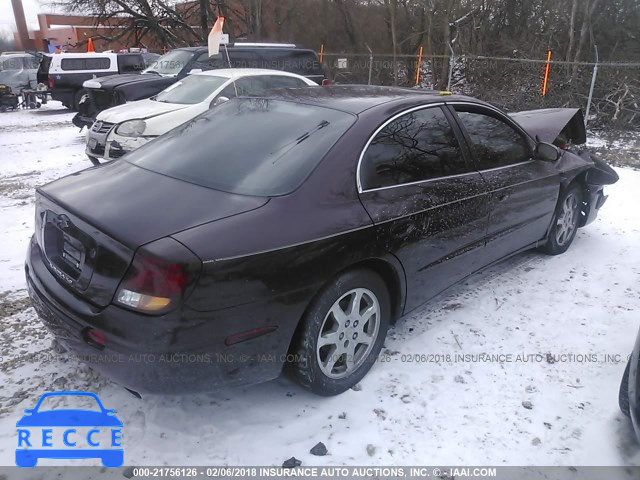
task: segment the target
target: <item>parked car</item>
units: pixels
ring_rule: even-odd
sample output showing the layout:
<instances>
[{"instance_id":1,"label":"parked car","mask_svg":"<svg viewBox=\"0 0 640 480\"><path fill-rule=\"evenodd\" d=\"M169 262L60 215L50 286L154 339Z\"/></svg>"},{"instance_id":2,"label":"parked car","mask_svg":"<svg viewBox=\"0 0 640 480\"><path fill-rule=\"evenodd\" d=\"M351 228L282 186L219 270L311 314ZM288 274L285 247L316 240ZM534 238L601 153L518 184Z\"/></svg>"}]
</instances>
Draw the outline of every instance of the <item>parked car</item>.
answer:
<instances>
[{"instance_id":1,"label":"parked car","mask_svg":"<svg viewBox=\"0 0 640 480\"><path fill-rule=\"evenodd\" d=\"M304 76L318 84L326 83L327 79L325 70L314 51L300 48L292 44L248 43L236 43L227 46L228 60L224 51L210 58L208 47L188 47L172 50L160 58L152 65L142 72L142 76L123 76L107 77L85 83L89 95L87 101L83 103L79 113L73 120L74 124L79 127L92 125L98 113L106 109L132 101L149 98L190 74L208 70L226 68L251 68L272 69L286 71Z\"/></svg>"},{"instance_id":2,"label":"parked car","mask_svg":"<svg viewBox=\"0 0 640 480\"><path fill-rule=\"evenodd\" d=\"M621 383L619 394L619 405L622 412L629 417L638 440L640 442L640 343L640 332L639 332L630 358L625 369Z\"/></svg>"},{"instance_id":3,"label":"parked car","mask_svg":"<svg viewBox=\"0 0 640 480\"><path fill-rule=\"evenodd\" d=\"M317 86L314 82L302 76L282 71L258 69L220 69L190 75L178 81L151 98L127 103L102 111L86 134L87 143L86 152L92 163L99 164L99 159L112 160L118 158L215 106L236 96L263 94L268 89L279 88Z\"/></svg>"},{"instance_id":4,"label":"parked car","mask_svg":"<svg viewBox=\"0 0 640 480\"><path fill-rule=\"evenodd\" d=\"M534 139L536 131L527 131L494 106L471 98L385 87L343 86L278 90L262 97L235 98L199 116L117 161L79 172L37 188L35 232L27 253L26 274L30 297L43 322L66 347L88 359L98 350L104 352L91 366L137 392L189 392L264 381L279 376L284 365L303 386L322 396L340 394L360 381L375 362L390 323L469 275L516 253L536 247L553 256L569 249L578 228L594 220L605 199L602 184L615 182L615 171L608 178L589 160ZM175 361L117 363L99 360L116 352L126 358L138 352Z\"/></svg>"},{"instance_id":5,"label":"parked car","mask_svg":"<svg viewBox=\"0 0 640 480\"><path fill-rule=\"evenodd\" d=\"M156 54L132 53L92 52L88 53L65 53L44 55L37 72L37 81L46 85L51 93L52 99L62 102L64 106L72 110L78 110L82 97L87 93L82 84L87 80L98 77L127 74L140 74L146 67L145 61L156 57Z\"/></svg>"},{"instance_id":6,"label":"parked car","mask_svg":"<svg viewBox=\"0 0 640 480\"><path fill-rule=\"evenodd\" d=\"M14 94L19 95L22 89L28 89L36 86L36 74L42 55L35 53L34 54L26 53L18 53L4 54L0 55L0 84L9 86Z\"/></svg>"}]
</instances>

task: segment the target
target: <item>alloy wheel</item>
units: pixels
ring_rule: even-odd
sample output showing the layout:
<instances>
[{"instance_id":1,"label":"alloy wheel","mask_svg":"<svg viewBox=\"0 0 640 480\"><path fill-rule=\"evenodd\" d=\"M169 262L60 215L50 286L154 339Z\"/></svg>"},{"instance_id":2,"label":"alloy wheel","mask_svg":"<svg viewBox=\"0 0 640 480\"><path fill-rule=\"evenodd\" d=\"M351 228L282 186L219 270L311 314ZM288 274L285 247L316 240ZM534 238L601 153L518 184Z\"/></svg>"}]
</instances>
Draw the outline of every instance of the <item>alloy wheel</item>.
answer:
<instances>
[{"instance_id":1,"label":"alloy wheel","mask_svg":"<svg viewBox=\"0 0 640 480\"><path fill-rule=\"evenodd\" d=\"M560 214L558 216L556 227L556 241L559 247L564 245L571 239L577 225L578 203L575 194L569 194L564 200Z\"/></svg>"},{"instance_id":2,"label":"alloy wheel","mask_svg":"<svg viewBox=\"0 0 640 480\"><path fill-rule=\"evenodd\" d=\"M373 348L380 330L380 306L377 296L371 291L364 288L357 288L349 291L342 296L334 303L325 317L318 336L316 351L319 367L326 376L335 379L340 379L350 375L362 365Z\"/></svg>"}]
</instances>

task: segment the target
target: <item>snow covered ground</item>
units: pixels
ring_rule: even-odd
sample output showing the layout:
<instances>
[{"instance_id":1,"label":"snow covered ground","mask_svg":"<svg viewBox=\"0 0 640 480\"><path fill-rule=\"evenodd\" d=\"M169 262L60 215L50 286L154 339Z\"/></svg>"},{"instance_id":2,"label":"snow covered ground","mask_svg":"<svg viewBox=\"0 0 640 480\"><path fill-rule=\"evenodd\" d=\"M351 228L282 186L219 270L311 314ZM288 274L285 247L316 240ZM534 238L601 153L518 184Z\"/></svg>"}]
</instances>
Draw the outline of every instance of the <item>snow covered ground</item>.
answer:
<instances>
[{"instance_id":1,"label":"snow covered ground","mask_svg":"<svg viewBox=\"0 0 640 480\"><path fill-rule=\"evenodd\" d=\"M527 252L472 278L402 319L390 330L382 358L357 388L333 399L313 396L284 378L261 385L205 395L135 398L119 386L50 348L52 336L44 330L26 299L23 266L24 253L33 228L33 187L91 165L84 155L83 136L70 124L71 114L54 101L40 110L0 114L0 465L14 465L15 423L46 390L86 390L96 392L124 423L125 465L278 465L294 455L306 465L462 465L640 465L640 448L633 438L630 425L617 408L618 385L640 324L640 211L637 207L640 171L619 168L620 182L606 190L610 197L595 223L579 231L573 247L558 258ZM329 449L329 455L317 458L308 452L319 441ZM61 465L62 461L41 461L40 464ZM38 470L38 478L45 478L45 470Z\"/></svg>"}]
</instances>

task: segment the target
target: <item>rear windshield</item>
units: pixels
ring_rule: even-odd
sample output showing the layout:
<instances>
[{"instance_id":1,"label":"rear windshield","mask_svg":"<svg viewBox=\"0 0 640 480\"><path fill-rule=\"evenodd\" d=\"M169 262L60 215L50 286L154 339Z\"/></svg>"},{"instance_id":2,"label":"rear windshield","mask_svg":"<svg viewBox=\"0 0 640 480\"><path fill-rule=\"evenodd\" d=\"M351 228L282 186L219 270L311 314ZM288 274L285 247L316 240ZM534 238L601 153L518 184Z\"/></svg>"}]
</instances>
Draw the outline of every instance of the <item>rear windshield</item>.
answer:
<instances>
[{"instance_id":1,"label":"rear windshield","mask_svg":"<svg viewBox=\"0 0 640 480\"><path fill-rule=\"evenodd\" d=\"M191 75L175 83L151 99L164 103L185 104L195 104L203 101L230 79L216 76L200 75Z\"/></svg>"},{"instance_id":2,"label":"rear windshield","mask_svg":"<svg viewBox=\"0 0 640 480\"><path fill-rule=\"evenodd\" d=\"M355 116L343 112L321 107L261 98L242 98L231 100L213 109L124 157L129 162L152 171L202 186L228 192L247 195L268 196L284 195L296 189L355 120Z\"/></svg>"}]
</instances>

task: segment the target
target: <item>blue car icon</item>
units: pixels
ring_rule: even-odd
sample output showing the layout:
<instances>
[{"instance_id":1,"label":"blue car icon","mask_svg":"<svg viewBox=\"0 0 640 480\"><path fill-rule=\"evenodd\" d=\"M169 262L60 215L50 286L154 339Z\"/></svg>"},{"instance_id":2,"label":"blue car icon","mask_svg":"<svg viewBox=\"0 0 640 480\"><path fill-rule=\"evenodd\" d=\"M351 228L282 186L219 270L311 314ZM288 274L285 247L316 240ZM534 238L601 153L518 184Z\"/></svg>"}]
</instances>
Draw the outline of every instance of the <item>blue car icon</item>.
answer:
<instances>
[{"instance_id":1,"label":"blue car icon","mask_svg":"<svg viewBox=\"0 0 640 480\"><path fill-rule=\"evenodd\" d=\"M16 465L20 467L35 467L39 458L60 459L77 459L100 458L104 467L121 467L124 462L124 452L120 442L122 423L114 414L115 410L105 408L96 394L82 391L48 392L42 395L34 408L25 410L25 414L16 424L18 431L18 447L16 451ZM88 397L93 398L99 407L100 411L80 409L62 409L39 411L44 400L50 397L64 397ZM90 448L57 448L53 445L52 435L53 429L48 427L67 427L62 436L67 447L74 447L77 443L77 431L75 427L91 427L86 436L86 441ZM104 448L105 440L99 441L95 438L100 434L105 434L104 430L109 430L109 446L118 448ZM32 428L42 429L42 437L36 435Z\"/></svg>"}]
</instances>

